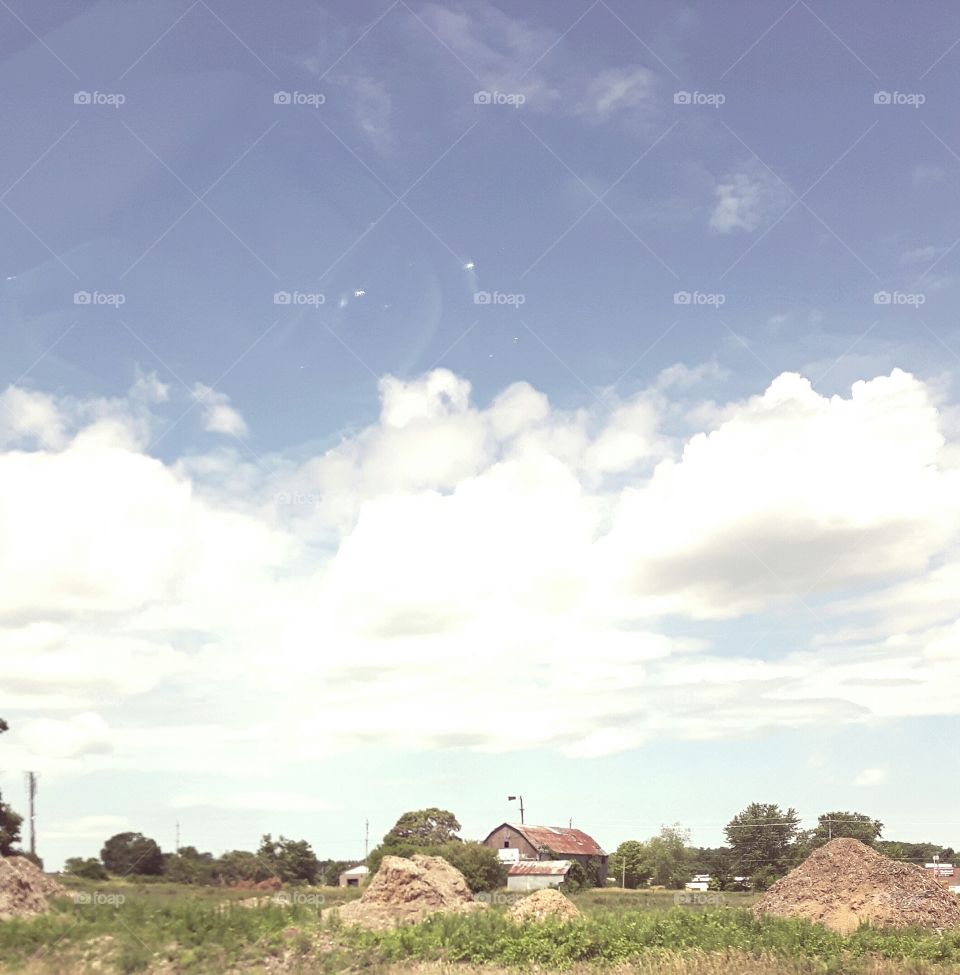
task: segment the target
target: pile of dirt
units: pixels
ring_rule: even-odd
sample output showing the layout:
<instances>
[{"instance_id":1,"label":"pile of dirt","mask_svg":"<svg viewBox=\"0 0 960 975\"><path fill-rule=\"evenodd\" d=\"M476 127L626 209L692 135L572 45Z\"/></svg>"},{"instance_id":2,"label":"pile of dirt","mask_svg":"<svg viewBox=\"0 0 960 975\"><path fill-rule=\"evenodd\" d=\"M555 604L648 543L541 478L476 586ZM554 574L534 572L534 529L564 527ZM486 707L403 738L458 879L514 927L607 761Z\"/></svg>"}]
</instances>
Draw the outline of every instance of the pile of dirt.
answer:
<instances>
[{"instance_id":1,"label":"pile of dirt","mask_svg":"<svg viewBox=\"0 0 960 975\"><path fill-rule=\"evenodd\" d=\"M39 914L48 910L47 898L64 895L66 891L54 879L47 876L27 858L14 856L0 859L0 919Z\"/></svg>"},{"instance_id":2,"label":"pile of dirt","mask_svg":"<svg viewBox=\"0 0 960 975\"><path fill-rule=\"evenodd\" d=\"M556 889L546 888L532 893L516 903L510 910L510 917L517 922L533 921L537 922L552 918L556 918L562 921L574 920L582 915L579 909L565 896Z\"/></svg>"},{"instance_id":3,"label":"pile of dirt","mask_svg":"<svg viewBox=\"0 0 960 975\"><path fill-rule=\"evenodd\" d=\"M850 933L864 921L877 926L904 927L916 925L928 928L943 929L960 927L960 898L949 891L920 867L891 860L859 841L840 837L816 850L799 866L772 886L754 906L753 911L757 917L764 913L810 919L840 933Z\"/></svg>"},{"instance_id":4,"label":"pile of dirt","mask_svg":"<svg viewBox=\"0 0 960 975\"><path fill-rule=\"evenodd\" d=\"M485 908L485 904L475 901L463 875L441 857L416 855L410 859L387 855L383 858L380 868L360 898L336 909L344 923L357 925L374 930L383 930L402 924L415 924L431 913L462 913Z\"/></svg>"}]
</instances>

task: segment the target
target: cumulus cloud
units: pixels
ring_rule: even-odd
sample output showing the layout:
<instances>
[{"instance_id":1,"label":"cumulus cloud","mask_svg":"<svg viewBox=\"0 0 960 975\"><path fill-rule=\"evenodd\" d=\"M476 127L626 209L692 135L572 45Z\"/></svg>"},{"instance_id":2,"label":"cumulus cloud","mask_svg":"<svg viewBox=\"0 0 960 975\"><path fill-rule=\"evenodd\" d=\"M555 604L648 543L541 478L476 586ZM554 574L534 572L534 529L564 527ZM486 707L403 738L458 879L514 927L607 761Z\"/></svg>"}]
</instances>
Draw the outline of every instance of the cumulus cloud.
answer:
<instances>
[{"instance_id":1,"label":"cumulus cloud","mask_svg":"<svg viewBox=\"0 0 960 975\"><path fill-rule=\"evenodd\" d=\"M216 391L210 387L201 383L196 383L192 390L194 398L202 405L204 413L204 429L211 432L234 436L243 436L247 431L247 426L241 414L230 405L229 397L225 394Z\"/></svg>"},{"instance_id":2,"label":"cumulus cloud","mask_svg":"<svg viewBox=\"0 0 960 975\"><path fill-rule=\"evenodd\" d=\"M15 724L13 745L56 761L71 753L97 766L246 771L302 762L387 739L396 747L504 750L545 746L572 755L601 755L665 737L716 738L775 728L957 712L958 634L955 604L960 510L955 427L945 424L936 391L902 371L856 383L845 396L823 397L800 375L786 373L748 399L716 403L695 399L699 382L723 376L709 367L675 367L613 409L560 409L527 383L514 383L480 406L466 380L442 368L414 379L382 378L379 419L314 457L295 452L241 462L223 450L166 464L148 455L114 403L107 424L100 413L48 398L47 416L65 416L60 445L0 450L0 667L0 711ZM717 653L696 621L726 625L815 603L817 630L810 643L777 647L745 643L740 654ZM177 706L177 727L154 726L136 706L145 696ZM511 695L450 695L449 688L475 686L508 674ZM126 411L137 416L144 399L131 394ZM178 801L211 802L211 795L188 794Z\"/></svg>"},{"instance_id":3,"label":"cumulus cloud","mask_svg":"<svg viewBox=\"0 0 960 975\"><path fill-rule=\"evenodd\" d=\"M871 786L883 784L887 781L888 775L887 770L882 768L866 768L857 775L854 780L854 784L858 786Z\"/></svg>"},{"instance_id":4,"label":"cumulus cloud","mask_svg":"<svg viewBox=\"0 0 960 975\"><path fill-rule=\"evenodd\" d=\"M784 210L790 204L791 194L781 182L760 163L754 160L723 176L714 188L714 201L708 224L711 231L722 234L741 232L752 232Z\"/></svg>"}]
</instances>

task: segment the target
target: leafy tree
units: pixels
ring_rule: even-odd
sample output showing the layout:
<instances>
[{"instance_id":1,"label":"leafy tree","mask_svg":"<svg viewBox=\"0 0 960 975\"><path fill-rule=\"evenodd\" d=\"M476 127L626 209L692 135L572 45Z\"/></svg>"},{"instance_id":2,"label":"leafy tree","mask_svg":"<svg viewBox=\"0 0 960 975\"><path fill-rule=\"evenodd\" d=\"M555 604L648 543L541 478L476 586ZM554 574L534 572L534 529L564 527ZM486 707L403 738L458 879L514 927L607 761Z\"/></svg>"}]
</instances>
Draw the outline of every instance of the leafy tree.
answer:
<instances>
[{"instance_id":1,"label":"leafy tree","mask_svg":"<svg viewBox=\"0 0 960 975\"><path fill-rule=\"evenodd\" d=\"M706 870L696 872L704 872L710 875L710 886L712 890L724 891L733 889L736 885L733 858L731 851L725 848L719 848L706 857Z\"/></svg>"},{"instance_id":2,"label":"leafy tree","mask_svg":"<svg viewBox=\"0 0 960 975\"><path fill-rule=\"evenodd\" d=\"M635 840L629 840L621 843L609 859L609 875L618 883L629 889L634 889L648 882L651 874L647 856L646 846L643 842Z\"/></svg>"},{"instance_id":3,"label":"leafy tree","mask_svg":"<svg viewBox=\"0 0 960 975\"><path fill-rule=\"evenodd\" d=\"M881 836L883 825L879 820L871 819L868 815L856 812L842 811L823 813L818 818L818 823L811 835L811 847L816 848L834 838L847 837L859 840L868 845L873 845Z\"/></svg>"},{"instance_id":4,"label":"leafy tree","mask_svg":"<svg viewBox=\"0 0 960 975\"><path fill-rule=\"evenodd\" d=\"M437 846L453 841L460 841L459 834L461 827L453 813L433 807L426 809L408 812L402 815L391 830L384 836L382 845L388 847L408 843L421 846Z\"/></svg>"},{"instance_id":5,"label":"leafy tree","mask_svg":"<svg viewBox=\"0 0 960 975\"><path fill-rule=\"evenodd\" d=\"M178 849L176 854L165 855L163 873L166 878L173 882L188 884L209 884L214 882L216 867L216 861L211 853L202 853L192 846L186 846Z\"/></svg>"},{"instance_id":6,"label":"leafy tree","mask_svg":"<svg viewBox=\"0 0 960 975\"><path fill-rule=\"evenodd\" d=\"M8 723L4 719L0 718L0 734L9 730Z\"/></svg>"},{"instance_id":7,"label":"leafy tree","mask_svg":"<svg viewBox=\"0 0 960 975\"><path fill-rule=\"evenodd\" d=\"M103 864L110 873L118 876L137 875L157 876L163 873L164 860L162 851L155 841L137 832L126 832L115 835L106 841L100 855Z\"/></svg>"},{"instance_id":8,"label":"leafy tree","mask_svg":"<svg viewBox=\"0 0 960 975\"><path fill-rule=\"evenodd\" d=\"M753 891L766 891L779 877L779 872L773 867L768 865L760 868L753 873L750 878L750 886Z\"/></svg>"},{"instance_id":9,"label":"leafy tree","mask_svg":"<svg viewBox=\"0 0 960 975\"><path fill-rule=\"evenodd\" d=\"M305 840L293 841L281 836L274 842L270 834L264 834L257 856L266 864L272 868L276 876L286 883L300 881L315 884L319 869L319 862L309 843Z\"/></svg>"},{"instance_id":10,"label":"leafy tree","mask_svg":"<svg viewBox=\"0 0 960 975\"><path fill-rule=\"evenodd\" d=\"M64 869L65 873L78 877L100 881L109 879L108 874L101 861L93 857L88 858L72 857L65 861Z\"/></svg>"},{"instance_id":11,"label":"leafy tree","mask_svg":"<svg viewBox=\"0 0 960 975\"><path fill-rule=\"evenodd\" d=\"M0 856L9 856L14 854L13 845L20 841L20 828L24 818L18 814L8 805L2 801L2 794L0 794Z\"/></svg>"},{"instance_id":12,"label":"leafy tree","mask_svg":"<svg viewBox=\"0 0 960 975\"><path fill-rule=\"evenodd\" d=\"M498 857L496 851L478 842L451 841L437 848L437 853L463 874L471 890L475 893L494 890L506 886L507 870Z\"/></svg>"},{"instance_id":13,"label":"leafy tree","mask_svg":"<svg viewBox=\"0 0 960 975\"><path fill-rule=\"evenodd\" d=\"M676 825L663 827L658 835L645 842L645 860L651 883L672 888L682 888L689 876L687 851L685 845L689 838L689 832Z\"/></svg>"},{"instance_id":14,"label":"leafy tree","mask_svg":"<svg viewBox=\"0 0 960 975\"><path fill-rule=\"evenodd\" d=\"M791 859L792 844L798 832L799 818L793 807L784 811L777 804L763 803L751 803L728 823L725 829L728 842L732 850L734 866L738 873L752 876L765 867L770 867L776 876L784 874Z\"/></svg>"},{"instance_id":15,"label":"leafy tree","mask_svg":"<svg viewBox=\"0 0 960 975\"><path fill-rule=\"evenodd\" d=\"M952 862L957 855L952 847L944 847L939 844L926 842L917 843L894 841L878 841L873 845L877 851L893 859L917 863L931 862L935 854L944 862Z\"/></svg>"},{"instance_id":16,"label":"leafy tree","mask_svg":"<svg viewBox=\"0 0 960 975\"><path fill-rule=\"evenodd\" d=\"M567 873L562 885L567 892L576 892L585 888L591 886L589 878L586 871L579 861L573 861Z\"/></svg>"},{"instance_id":17,"label":"leafy tree","mask_svg":"<svg viewBox=\"0 0 960 975\"><path fill-rule=\"evenodd\" d=\"M271 865L265 862L257 855L249 851L234 850L224 853L215 863L213 870L213 877L219 882L227 885L231 885L243 882L259 882L267 879L275 875Z\"/></svg>"}]
</instances>

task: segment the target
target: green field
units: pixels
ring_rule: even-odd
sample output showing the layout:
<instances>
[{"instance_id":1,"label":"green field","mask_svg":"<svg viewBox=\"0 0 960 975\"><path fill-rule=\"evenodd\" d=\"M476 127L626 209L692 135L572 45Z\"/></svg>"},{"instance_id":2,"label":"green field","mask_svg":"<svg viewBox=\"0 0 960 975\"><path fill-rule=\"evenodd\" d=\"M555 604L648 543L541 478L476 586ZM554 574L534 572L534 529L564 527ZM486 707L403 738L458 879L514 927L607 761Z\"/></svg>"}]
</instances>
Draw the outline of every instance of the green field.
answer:
<instances>
[{"instance_id":1,"label":"green field","mask_svg":"<svg viewBox=\"0 0 960 975\"><path fill-rule=\"evenodd\" d=\"M757 922L747 909L756 895L727 894L722 905L675 905L673 891L591 890L572 897L585 916L575 923L515 925L505 911L514 894L493 895L489 910L465 916L437 917L419 925L379 934L341 927L328 909L357 896L358 891L333 888L287 888L279 898L270 893L172 884L101 883L70 883L72 897L58 900L53 911L41 917L0 922L0 971L35 975L99 973L212 973L217 972L322 973L347 972L495 974L506 971L632 972L712 975L720 972L774 975L856 972L874 975L960 972L960 933L886 932L866 928L844 937L805 922L768 918Z\"/></svg>"}]
</instances>

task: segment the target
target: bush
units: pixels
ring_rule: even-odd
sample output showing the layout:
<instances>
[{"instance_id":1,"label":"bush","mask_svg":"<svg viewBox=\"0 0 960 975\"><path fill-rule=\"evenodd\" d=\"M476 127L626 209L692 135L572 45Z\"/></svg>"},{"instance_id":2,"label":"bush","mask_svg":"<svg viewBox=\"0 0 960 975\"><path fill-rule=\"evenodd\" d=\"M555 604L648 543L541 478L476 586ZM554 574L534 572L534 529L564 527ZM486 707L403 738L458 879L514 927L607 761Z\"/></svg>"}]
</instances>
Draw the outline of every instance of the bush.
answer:
<instances>
[{"instance_id":1,"label":"bush","mask_svg":"<svg viewBox=\"0 0 960 975\"><path fill-rule=\"evenodd\" d=\"M108 873L100 860L92 857L88 858L72 857L65 860L64 872L73 876L100 881L108 879Z\"/></svg>"}]
</instances>

